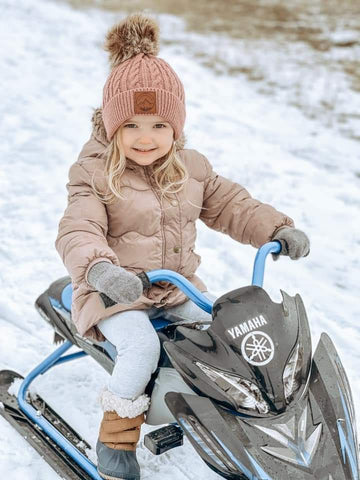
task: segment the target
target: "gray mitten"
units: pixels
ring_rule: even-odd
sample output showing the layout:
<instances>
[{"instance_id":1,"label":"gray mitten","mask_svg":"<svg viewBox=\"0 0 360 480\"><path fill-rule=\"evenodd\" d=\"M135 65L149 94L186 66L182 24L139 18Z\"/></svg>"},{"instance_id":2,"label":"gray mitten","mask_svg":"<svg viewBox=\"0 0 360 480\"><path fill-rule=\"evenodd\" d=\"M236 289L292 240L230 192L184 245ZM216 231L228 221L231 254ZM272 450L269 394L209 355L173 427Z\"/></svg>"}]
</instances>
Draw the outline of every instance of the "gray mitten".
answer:
<instances>
[{"instance_id":1,"label":"gray mitten","mask_svg":"<svg viewBox=\"0 0 360 480\"><path fill-rule=\"evenodd\" d=\"M310 243L309 239L306 234L302 231L298 229L286 226L279 229L273 237L272 240L276 240L280 241L281 245L281 250L280 255L284 255L289 256L292 260L296 260L300 258L308 255L310 251ZM278 258L278 254L273 254L274 261Z\"/></svg>"},{"instance_id":2,"label":"gray mitten","mask_svg":"<svg viewBox=\"0 0 360 480\"><path fill-rule=\"evenodd\" d=\"M136 301L143 293L143 284L140 278L134 274L126 271L124 268L117 266L109 262L98 262L88 271L88 282L93 288L106 295L112 300L117 303L123 303L130 304Z\"/></svg>"}]
</instances>

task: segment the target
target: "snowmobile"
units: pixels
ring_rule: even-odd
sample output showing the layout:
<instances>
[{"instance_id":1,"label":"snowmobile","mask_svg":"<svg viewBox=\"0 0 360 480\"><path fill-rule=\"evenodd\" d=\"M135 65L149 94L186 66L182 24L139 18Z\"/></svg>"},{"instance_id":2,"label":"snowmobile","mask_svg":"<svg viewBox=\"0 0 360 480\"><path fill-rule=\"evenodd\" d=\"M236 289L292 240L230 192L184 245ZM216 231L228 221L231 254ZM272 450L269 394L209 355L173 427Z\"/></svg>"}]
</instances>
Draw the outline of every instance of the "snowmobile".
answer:
<instances>
[{"instance_id":1,"label":"snowmobile","mask_svg":"<svg viewBox=\"0 0 360 480\"><path fill-rule=\"evenodd\" d=\"M327 334L323 333L312 358L311 337L306 312L301 298L298 294L293 297L281 291L282 303L274 303L262 287L266 257L270 253L280 253L280 242L271 242L260 248L255 259L252 284L226 293L212 303L180 274L167 270L158 270L147 273L150 283L166 280L173 283L204 310L212 313L213 320L208 325L198 322L183 324L175 319L162 318L152 321L163 346L158 368L145 391L151 396L151 406L147 416L147 424L162 426L145 435L144 443L156 456L183 444L183 433L206 464L222 478L244 480L359 480L358 448L354 408L349 382L334 346ZM0 371L0 412L65 480L101 480L88 454L90 447L41 397L27 390L34 379L56 365L90 355L110 373L114 365L115 349L109 342L96 342L80 336L71 320L71 277L64 277L54 282L35 302L37 310L54 329L56 340L64 341L56 350L24 378L12 371ZM10 393L9 388L16 378L22 381L17 397ZM79 346L80 352L63 355L71 346Z\"/></svg>"}]
</instances>

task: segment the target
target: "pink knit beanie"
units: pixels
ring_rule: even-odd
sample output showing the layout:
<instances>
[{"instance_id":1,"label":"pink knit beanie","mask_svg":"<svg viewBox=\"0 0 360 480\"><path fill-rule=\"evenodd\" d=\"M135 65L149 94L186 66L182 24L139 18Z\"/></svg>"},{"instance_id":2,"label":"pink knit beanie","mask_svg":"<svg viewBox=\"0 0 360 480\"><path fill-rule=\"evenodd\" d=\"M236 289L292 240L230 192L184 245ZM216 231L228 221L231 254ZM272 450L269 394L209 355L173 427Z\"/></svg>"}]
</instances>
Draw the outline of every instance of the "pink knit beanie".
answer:
<instances>
[{"instance_id":1,"label":"pink knit beanie","mask_svg":"<svg viewBox=\"0 0 360 480\"><path fill-rule=\"evenodd\" d=\"M183 130L185 119L185 98L183 85L177 75L167 62L157 57L158 51L158 25L152 19L141 14L133 14L111 28L107 34L104 47L110 54L111 72L104 86L102 116L109 142L118 128L124 121L135 115L155 115L163 117L174 129L175 141L179 138Z\"/></svg>"}]
</instances>

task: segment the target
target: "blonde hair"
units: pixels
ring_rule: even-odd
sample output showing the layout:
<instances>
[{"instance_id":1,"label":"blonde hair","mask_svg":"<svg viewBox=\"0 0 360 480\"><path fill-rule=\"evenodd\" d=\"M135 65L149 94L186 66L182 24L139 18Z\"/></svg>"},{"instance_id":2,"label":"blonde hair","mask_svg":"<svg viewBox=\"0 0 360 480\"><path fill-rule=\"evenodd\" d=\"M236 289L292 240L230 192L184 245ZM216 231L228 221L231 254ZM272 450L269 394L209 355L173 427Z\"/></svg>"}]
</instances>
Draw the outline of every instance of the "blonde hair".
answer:
<instances>
[{"instance_id":1,"label":"blonde hair","mask_svg":"<svg viewBox=\"0 0 360 480\"><path fill-rule=\"evenodd\" d=\"M102 193L95 187L94 174L92 178L92 186L98 199L107 204L113 203L117 198L124 199L124 195L121 191L121 178L126 168L127 161L122 143L122 127L119 127L105 151L106 160L104 173L107 180L107 186L110 192ZM177 153L174 141L172 146L167 154L154 162L151 174L162 197L177 193L183 189L189 177L186 167Z\"/></svg>"}]
</instances>

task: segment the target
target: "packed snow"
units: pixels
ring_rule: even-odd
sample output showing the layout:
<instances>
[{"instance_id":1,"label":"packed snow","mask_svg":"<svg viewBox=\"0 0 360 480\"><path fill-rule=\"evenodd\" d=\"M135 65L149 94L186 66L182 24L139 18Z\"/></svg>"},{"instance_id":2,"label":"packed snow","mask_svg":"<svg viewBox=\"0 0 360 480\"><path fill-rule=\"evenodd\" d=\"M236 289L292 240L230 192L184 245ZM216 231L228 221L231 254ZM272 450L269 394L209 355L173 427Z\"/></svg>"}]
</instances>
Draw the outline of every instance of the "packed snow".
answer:
<instances>
[{"instance_id":1,"label":"packed snow","mask_svg":"<svg viewBox=\"0 0 360 480\"><path fill-rule=\"evenodd\" d=\"M167 15L158 15L163 34L160 56L172 65L185 85L187 108L186 134L188 146L205 154L218 172L244 185L254 196L288 214L311 238L311 256L296 262L283 258L276 262L268 259L264 285L275 301L280 301L280 288L291 294L300 293L307 309L315 346L323 330L334 340L351 382L356 409L360 418L360 382L358 376L360 333L358 323L360 316L359 282L360 278L360 173L359 140L345 133L336 121L327 122L290 101L289 96L294 89L294 67L274 45L240 44L215 34L207 36L189 32L181 19ZM58 223L66 206L67 172L90 134L92 109L101 105L102 88L108 72L107 56L100 46L110 25L123 16L95 9L75 10L66 4L43 0L1 0L1 110L0 211L2 219L1 230L0 369L11 369L25 375L53 350L52 331L34 309L34 301L54 280L67 274L54 246ZM94 447L101 417L97 396L108 374L89 357L54 369L36 381L33 388ZM197 251L203 257L199 273L216 296L250 283L254 250L198 223ZM0 416L0 469L3 478L15 480L54 480L59 478L40 456ZM138 455L144 478L155 480L214 479L218 476L208 469L186 441L184 446L155 458L141 443ZM313 68L303 67L309 79L298 98L310 108L325 94L330 102L355 113L360 100L341 74L317 68L316 59ZM225 68L209 68L200 62L198 53L204 48L221 52L223 62L255 62L278 81L278 89L273 92L259 90L259 84L241 73L229 75ZM298 56L311 54L305 45L294 44ZM341 92L332 90L333 78L340 82ZM340 32L337 41L348 37ZM152 429L146 425L143 434ZM93 450L89 455L96 461Z\"/></svg>"}]
</instances>

